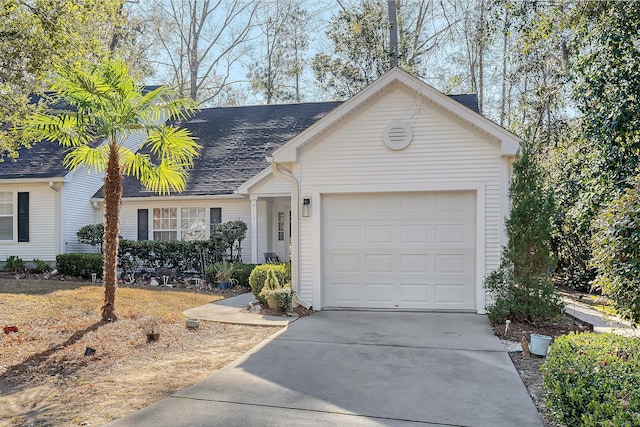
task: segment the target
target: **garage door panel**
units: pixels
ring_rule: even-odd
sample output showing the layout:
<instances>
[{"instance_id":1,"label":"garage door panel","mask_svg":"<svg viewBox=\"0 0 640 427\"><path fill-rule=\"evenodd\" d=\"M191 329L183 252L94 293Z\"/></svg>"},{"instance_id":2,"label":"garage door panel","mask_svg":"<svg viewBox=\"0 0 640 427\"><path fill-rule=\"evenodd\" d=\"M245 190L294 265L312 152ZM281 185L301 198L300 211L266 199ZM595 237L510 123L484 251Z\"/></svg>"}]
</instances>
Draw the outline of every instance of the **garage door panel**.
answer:
<instances>
[{"instance_id":1,"label":"garage door panel","mask_svg":"<svg viewBox=\"0 0 640 427\"><path fill-rule=\"evenodd\" d=\"M404 245L426 245L433 240L430 236L430 232L431 228L427 225L422 224L418 225L408 224L410 225L399 225L399 232L400 242Z\"/></svg>"},{"instance_id":2,"label":"garage door panel","mask_svg":"<svg viewBox=\"0 0 640 427\"><path fill-rule=\"evenodd\" d=\"M470 248L474 246L474 238L473 225L468 223L458 222L460 223L449 223L445 224L439 223L434 225L435 231L435 243L438 248L451 247Z\"/></svg>"},{"instance_id":3,"label":"garage door panel","mask_svg":"<svg viewBox=\"0 0 640 427\"><path fill-rule=\"evenodd\" d=\"M376 307L383 306L387 306L389 301L393 299L394 286L394 282L388 282L386 283L369 283L365 284L364 291L365 300L364 302L368 305L375 305Z\"/></svg>"},{"instance_id":4,"label":"garage door panel","mask_svg":"<svg viewBox=\"0 0 640 427\"><path fill-rule=\"evenodd\" d=\"M475 211L475 194L471 192L456 192L451 194L423 193L333 195L322 196L323 244L323 307L433 309L475 309L475 212L461 212L469 206ZM455 216L446 216L447 212Z\"/></svg>"},{"instance_id":5,"label":"garage door panel","mask_svg":"<svg viewBox=\"0 0 640 427\"><path fill-rule=\"evenodd\" d=\"M435 195L435 214L434 218L442 218L446 219L461 218L467 218L469 219L475 217L475 199L460 197L458 193L453 192L451 193L439 193Z\"/></svg>"},{"instance_id":6,"label":"garage door panel","mask_svg":"<svg viewBox=\"0 0 640 427\"><path fill-rule=\"evenodd\" d=\"M382 273L388 273L392 274L394 271L394 254L368 254L364 256L365 262L365 272Z\"/></svg>"},{"instance_id":7,"label":"garage door panel","mask_svg":"<svg viewBox=\"0 0 640 427\"><path fill-rule=\"evenodd\" d=\"M448 306L454 308L464 308L466 300L467 294L464 283L460 283L456 284L435 284L435 303L440 306Z\"/></svg>"},{"instance_id":8,"label":"garage door panel","mask_svg":"<svg viewBox=\"0 0 640 427\"><path fill-rule=\"evenodd\" d=\"M360 227L355 224L349 224L345 225L330 225L330 229L331 237L332 242L338 245L345 243L359 244L361 240L360 237Z\"/></svg>"},{"instance_id":9,"label":"garage door panel","mask_svg":"<svg viewBox=\"0 0 640 427\"><path fill-rule=\"evenodd\" d=\"M380 195L372 195L364 197L364 207L365 205L364 215L367 217L380 217L387 218L391 214L393 214L394 210L393 205L388 204L388 198Z\"/></svg>"},{"instance_id":10,"label":"garage door panel","mask_svg":"<svg viewBox=\"0 0 640 427\"><path fill-rule=\"evenodd\" d=\"M394 241L394 231L392 225L370 225L364 226L365 232L365 240L367 244L392 244Z\"/></svg>"},{"instance_id":11,"label":"garage door panel","mask_svg":"<svg viewBox=\"0 0 640 427\"><path fill-rule=\"evenodd\" d=\"M404 253L398 255L400 265L398 270L400 274L405 273L415 274L416 273L430 273L430 258L433 258L428 254L408 254Z\"/></svg>"},{"instance_id":12,"label":"garage door panel","mask_svg":"<svg viewBox=\"0 0 640 427\"><path fill-rule=\"evenodd\" d=\"M399 288L400 295L399 296L400 303L403 307L410 308L423 308L429 305L429 301L433 301L433 296L429 294L433 289L433 287L425 284L416 284L400 283Z\"/></svg>"},{"instance_id":13,"label":"garage door panel","mask_svg":"<svg viewBox=\"0 0 640 427\"><path fill-rule=\"evenodd\" d=\"M361 303L360 297L362 293L360 290L360 284L358 283L336 281L334 286L327 290L327 297L334 301L338 306L342 305L347 306L356 306Z\"/></svg>"},{"instance_id":14,"label":"garage door panel","mask_svg":"<svg viewBox=\"0 0 640 427\"><path fill-rule=\"evenodd\" d=\"M330 253L327 257L328 266L331 271L338 273L359 273L361 269L360 266L360 259L361 255L358 253Z\"/></svg>"}]
</instances>

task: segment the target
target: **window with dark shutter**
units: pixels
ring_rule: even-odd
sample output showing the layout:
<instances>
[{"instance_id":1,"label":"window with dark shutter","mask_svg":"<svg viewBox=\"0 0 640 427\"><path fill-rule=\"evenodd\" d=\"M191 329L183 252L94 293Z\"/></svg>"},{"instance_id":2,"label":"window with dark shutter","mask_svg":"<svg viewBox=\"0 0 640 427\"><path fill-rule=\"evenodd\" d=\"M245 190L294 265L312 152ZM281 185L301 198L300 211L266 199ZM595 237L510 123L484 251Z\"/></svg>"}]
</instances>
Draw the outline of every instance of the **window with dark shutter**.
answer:
<instances>
[{"instance_id":1,"label":"window with dark shutter","mask_svg":"<svg viewBox=\"0 0 640 427\"><path fill-rule=\"evenodd\" d=\"M18 192L18 216L17 220L18 230L18 242L29 242L29 192Z\"/></svg>"},{"instance_id":2,"label":"window with dark shutter","mask_svg":"<svg viewBox=\"0 0 640 427\"><path fill-rule=\"evenodd\" d=\"M149 220L148 209L138 209L138 233L137 237L138 241L145 240L149 240Z\"/></svg>"},{"instance_id":3,"label":"window with dark shutter","mask_svg":"<svg viewBox=\"0 0 640 427\"><path fill-rule=\"evenodd\" d=\"M210 208L210 232L212 232L215 226L221 224L222 214L222 209L220 208Z\"/></svg>"}]
</instances>

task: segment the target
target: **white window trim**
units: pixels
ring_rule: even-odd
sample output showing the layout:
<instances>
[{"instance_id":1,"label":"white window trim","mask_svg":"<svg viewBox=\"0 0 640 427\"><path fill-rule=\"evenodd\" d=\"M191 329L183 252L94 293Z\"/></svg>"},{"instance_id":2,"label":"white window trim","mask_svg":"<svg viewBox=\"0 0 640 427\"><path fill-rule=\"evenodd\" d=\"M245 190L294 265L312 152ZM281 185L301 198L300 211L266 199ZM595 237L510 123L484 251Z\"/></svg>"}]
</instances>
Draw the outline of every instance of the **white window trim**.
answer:
<instances>
[{"instance_id":1,"label":"white window trim","mask_svg":"<svg viewBox=\"0 0 640 427\"><path fill-rule=\"evenodd\" d=\"M161 206L157 207L150 207L149 210L150 217L149 226L149 239L156 241L154 232L171 231L176 231L176 240L183 241L182 232L182 209L204 209L204 213L205 225L204 230L205 236L203 240L206 240L210 238L210 232L211 224L210 211L207 206ZM176 209L176 229L156 229L154 226L154 211L157 209L161 210L164 209Z\"/></svg>"},{"instance_id":2,"label":"white window trim","mask_svg":"<svg viewBox=\"0 0 640 427\"><path fill-rule=\"evenodd\" d=\"M0 245L5 244L11 244L17 242L17 215L18 217L17 208L17 191L9 190L4 190L0 192L1 193L10 193L12 197L12 211L13 211L11 215L4 214L0 214L1 217L7 217L12 216L12 239L0 239Z\"/></svg>"}]
</instances>

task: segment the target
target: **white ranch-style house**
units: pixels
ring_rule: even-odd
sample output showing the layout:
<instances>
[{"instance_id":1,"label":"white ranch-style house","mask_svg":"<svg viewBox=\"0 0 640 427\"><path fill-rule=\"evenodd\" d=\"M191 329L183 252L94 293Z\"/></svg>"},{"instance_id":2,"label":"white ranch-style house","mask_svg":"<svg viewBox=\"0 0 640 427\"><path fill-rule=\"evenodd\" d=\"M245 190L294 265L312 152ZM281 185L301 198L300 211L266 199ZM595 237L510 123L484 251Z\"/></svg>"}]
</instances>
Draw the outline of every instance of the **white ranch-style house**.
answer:
<instances>
[{"instance_id":1,"label":"white ranch-style house","mask_svg":"<svg viewBox=\"0 0 640 427\"><path fill-rule=\"evenodd\" d=\"M512 164L519 146L519 138L477 113L476 95L445 95L399 68L394 68L346 102L331 102L204 109L180 125L193 130L203 147L183 193L160 197L142 188L134 179L125 179L120 232L126 239L207 239L213 224L240 219L248 225L247 239L243 243L243 261L262 264L266 253L277 253L280 260L292 260L292 282L299 298L316 309L347 308L466 311L484 313L487 297L481 284L486 274L497 266L505 239L503 223L509 207L508 192ZM18 162L0 164L0 262L13 254L29 261L35 258L53 262L56 254L92 250L76 242L76 231L85 224L101 222L102 208L101 177L83 170L68 172L61 166L64 154L56 144L42 143L21 152Z\"/></svg>"}]
</instances>

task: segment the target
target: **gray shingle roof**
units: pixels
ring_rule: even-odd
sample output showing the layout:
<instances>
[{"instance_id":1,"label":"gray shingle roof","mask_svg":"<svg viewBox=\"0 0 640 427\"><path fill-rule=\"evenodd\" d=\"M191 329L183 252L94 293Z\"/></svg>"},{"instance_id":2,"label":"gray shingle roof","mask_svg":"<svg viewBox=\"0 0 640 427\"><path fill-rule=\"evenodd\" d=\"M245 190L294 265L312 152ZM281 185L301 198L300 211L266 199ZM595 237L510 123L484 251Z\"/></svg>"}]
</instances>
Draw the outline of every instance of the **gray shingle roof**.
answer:
<instances>
[{"instance_id":1,"label":"gray shingle roof","mask_svg":"<svg viewBox=\"0 0 640 427\"><path fill-rule=\"evenodd\" d=\"M189 129L198 137L198 141L203 147L189 176L186 190L180 195L217 195L232 194L240 185L260 172L268 166L265 157L341 104L340 102L320 102L312 103L214 108L202 110L187 121L174 123ZM42 142L29 149L21 149L16 162L8 160L0 164L0 179L43 178L64 177L68 172L62 165L66 150L54 143ZM126 177L123 182L123 197L146 197L156 195L145 189L133 178ZM476 94L450 95L449 96L477 113L478 111ZM102 198L102 189L93 197Z\"/></svg>"},{"instance_id":2,"label":"gray shingle roof","mask_svg":"<svg viewBox=\"0 0 640 427\"><path fill-rule=\"evenodd\" d=\"M36 144L30 149L22 148L18 150L19 156L15 161L8 159L0 163L0 179L22 179L26 178L39 179L63 177L70 172L63 167L63 162L66 152L61 146L55 143L45 141Z\"/></svg>"},{"instance_id":3,"label":"gray shingle roof","mask_svg":"<svg viewBox=\"0 0 640 427\"><path fill-rule=\"evenodd\" d=\"M338 106L340 102L301 103L299 104L246 106L204 109L185 122L174 123L192 131L198 139L198 143L202 146L199 157L195 159L194 167L190 172L186 189L179 195L216 195L231 194L243 183L269 166L264 158L295 136L300 133ZM133 178L128 177L123 180L123 197L148 197L156 194L145 189ZM94 197L102 198L101 190Z\"/></svg>"}]
</instances>

